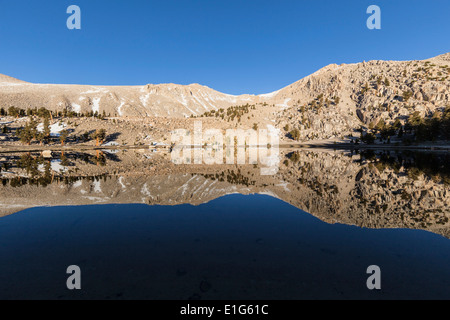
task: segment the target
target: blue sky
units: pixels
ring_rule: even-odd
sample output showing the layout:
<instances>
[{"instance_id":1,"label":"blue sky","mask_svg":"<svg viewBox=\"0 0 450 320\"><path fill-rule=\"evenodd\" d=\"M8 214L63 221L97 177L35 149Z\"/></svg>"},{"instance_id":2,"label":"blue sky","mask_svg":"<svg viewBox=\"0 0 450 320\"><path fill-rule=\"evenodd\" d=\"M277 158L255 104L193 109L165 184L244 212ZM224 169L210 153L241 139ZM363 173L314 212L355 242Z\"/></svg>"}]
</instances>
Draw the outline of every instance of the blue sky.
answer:
<instances>
[{"instance_id":1,"label":"blue sky","mask_svg":"<svg viewBox=\"0 0 450 320\"><path fill-rule=\"evenodd\" d=\"M0 1L0 72L29 82L107 85L141 85L149 83L175 83L182 84L199 83L223 92L233 94L251 93L256 94L272 92L292 83L330 63L350 63L377 59L396 60L425 59L450 51L450 0L419 1L415 0L347 0L341 1L307 0L166 0L162 1L80 0ZM366 8L373 3L381 7L382 13L382 30L368 30ZM67 30L67 7L74 4L81 8L81 30Z\"/></svg>"}]
</instances>

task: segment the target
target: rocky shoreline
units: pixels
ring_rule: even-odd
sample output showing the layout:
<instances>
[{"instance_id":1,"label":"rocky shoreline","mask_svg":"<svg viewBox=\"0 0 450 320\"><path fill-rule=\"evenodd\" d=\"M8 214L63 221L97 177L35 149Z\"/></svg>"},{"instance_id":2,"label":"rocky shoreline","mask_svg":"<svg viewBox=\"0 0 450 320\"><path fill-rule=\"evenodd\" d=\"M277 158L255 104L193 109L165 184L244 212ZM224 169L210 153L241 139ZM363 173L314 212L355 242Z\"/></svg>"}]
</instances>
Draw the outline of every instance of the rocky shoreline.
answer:
<instances>
[{"instance_id":1,"label":"rocky shoreline","mask_svg":"<svg viewBox=\"0 0 450 320\"><path fill-rule=\"evenodd\" d=\"M329 142L327 143L316 143L312 144L300 143L296 144L292 143L287 143L279 144L277 147L281 149L316 149L333 150L337 149L342 150L363 150L367 149L372 150L405 150L418 151L422 150L435 151L450 151L450 145L446 144L403 145L386 145L382 144L376 145L357 145L346 143L335 143ZM34 152L53 151L57 152L66 151L72 151L77 152L101 150L112 150L153 149L170 149L170 145L145 145L121 146L115 145L103 146L81 145L73 145L63 146L51 145L41 146L37 145L29 146L7 145L0 145L0 153L11 153ZM194 145L185 145L182 147L199 147Z\"/></svg>"}]
</instances>

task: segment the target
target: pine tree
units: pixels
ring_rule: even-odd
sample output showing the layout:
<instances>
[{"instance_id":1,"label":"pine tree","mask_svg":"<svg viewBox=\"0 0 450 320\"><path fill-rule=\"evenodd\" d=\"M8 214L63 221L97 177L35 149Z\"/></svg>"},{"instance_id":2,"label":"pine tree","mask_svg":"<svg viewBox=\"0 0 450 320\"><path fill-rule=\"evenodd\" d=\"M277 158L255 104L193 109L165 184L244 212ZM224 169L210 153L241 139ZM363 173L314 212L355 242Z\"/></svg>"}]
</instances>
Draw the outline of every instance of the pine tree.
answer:
<instances>
[{"instance_id":1,"label":"pine tree","mask_svg":"<svg viewBox=\"0 0 450 320\"><path fill-rule=\"evenodd\" d=\"M93 136L96 140L96 145L98 146L103 143L103 142L106 137L106 130L104 129L97 129L94 134Z\"/></svg>"},{"instance_id":2,"label":"pine tree","mask_svg":"<svg viewBox=\"0 0 450 320\"><path fill-rule=\"evenodd\" d=\"M380 131L384 129L385 129L386 125L384 119L380 119L376 126L375 125L375 129L379 130Z\"/></svg>"},{"instance_id":3,"label":"pine tree","mask_svg":"<svg viewBox=\"0 0 450 320\"><path fill-rule=\"evenodd\" d=\"M64 146L65 143L67 139L69 134L68 130L63 130L60 132L60 136L59 138L62 146Z\"/></svg>"},{"instance_id":4,"label":"pine tree","mask_svg":"<svg viewBox=\"0 0 450 320\"><path fill-rule=\"evenodd\" d=\"M41 118L45 118L50 116L51 112L45 108L43 107L39 108L36 112L36 115L40 117Z\"/></svg>"},{"instance_id":5,"label":"pine tree","mask_svg":"<svg viewBox=\"0 0 450 320\"><path fill-rule=\"evenodd\" d=\"M423 121L422 117L421 117L419 112L417 111L416 110L408 119L408 124L413 128L419 126Z\"/></svg>"},{"instance_id":6,"label":"pine tree","mask_svg":"<svg viewBox=\"0 0 450 320\"><path fill-rule=\"evenodd\" d=\"M19 117L20 113L20 109L17 108L13 106L12 106L8 108L8 115L14 117Z\"/></svg>"},{"instance_id":7,"label":"pine tree","mask_svg":"<svg viewBox=\"0 0 450 320\"><path fill-rule=\"evenodd\" d=\"M298 141L300 138L300 130L296 128L294 129L290 132L290 134L293 139Z\"/></svg>"},{"instance_id":8,"label":"pine tree","mask_svg":"<svg viewBox=\"0 0 450 320\"><path fill-rule=\"evenodd\" d=\"M29 145L30 145L33 139L36 135L33 129L33 124L31 123L27 123L24 128L21 129L17 131L17 134L21 142L26 144Z\"/></svg>"},{"instance_id":9,"label":"pine tree","mask_svg":"<svg viewBox=\"0 0 450 320\"><path fill-rule=\"evenodd\" d=\"M46 117L44 118L43 127L43 133L44 139L48 139L50 136L51 131L50 130L50 121L48 117Z\"/></svg>"}]
</instances>

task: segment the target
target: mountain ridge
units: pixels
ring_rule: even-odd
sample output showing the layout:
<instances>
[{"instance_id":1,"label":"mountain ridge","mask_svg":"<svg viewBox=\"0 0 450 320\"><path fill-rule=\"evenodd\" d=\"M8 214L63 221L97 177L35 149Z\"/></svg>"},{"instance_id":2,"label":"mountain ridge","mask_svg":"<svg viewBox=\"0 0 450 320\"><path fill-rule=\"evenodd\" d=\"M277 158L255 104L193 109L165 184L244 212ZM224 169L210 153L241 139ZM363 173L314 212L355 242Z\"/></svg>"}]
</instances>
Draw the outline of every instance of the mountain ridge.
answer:
<instances>
[{"instance_id":1,"label":"mountain ridge","mask_svg":"<svg viewBox=\"0 0 450 320\"><path fill-rule=\"evenodd\" d=\"M149 118L153 117L186 118L205 115L219 117L218 110L241 105L260 105L251 118L251 123L275 122L279 129L286 127L295 128L301 132L297 140L305 141L330 139L351 135L362 126L373 127L381 120L388 124L400 119L404 123L408 117L416 112L423 117L432 115L450 105L450 53L445 53L425 60L398 61L373 60L350 64L330 64L303 78L285 87L271 93L256 95L247 94L237 95L226 94L196 83L188 85L168 84L150 84L139 86L107 86L40 84L29 83L7 76L0 75L0 106L4 107L15 106L23 109L44 107L53 111L69 111L86 114L91 112L113 117ZM270 106L270 111L265 110Z\"/></svg>"}]
</instances>

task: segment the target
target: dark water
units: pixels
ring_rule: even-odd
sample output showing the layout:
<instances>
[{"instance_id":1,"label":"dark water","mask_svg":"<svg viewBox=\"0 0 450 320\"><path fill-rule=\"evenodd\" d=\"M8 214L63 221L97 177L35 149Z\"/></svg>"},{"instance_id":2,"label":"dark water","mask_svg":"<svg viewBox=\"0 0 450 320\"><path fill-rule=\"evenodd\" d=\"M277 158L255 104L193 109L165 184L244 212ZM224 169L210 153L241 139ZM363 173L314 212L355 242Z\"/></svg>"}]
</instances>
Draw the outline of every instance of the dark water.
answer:
<instances>
[{"instance_id":1,"label":"dark water","mask_svg":"<svg viewBox=\"0 0 450 320\"><path fill-rule=\"evenodd\" d=\"M185 205L171 206L123 205L107 205L72 207L33 208L0 219L0 299L72 299L84 298L106 299L280 299L450 299L450 241L442 236L419 230L373 230L344 225L330 225L280 200L264 195L229 195L199 206ZM81 269L81 290L70 291L66 287L68 265L78 265ZM366 268L371 265L378 265L381 270L381 290L368 290Z\"/></svg>"}]
</instances>

